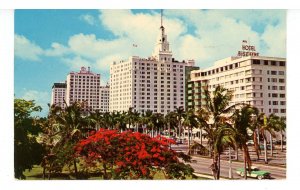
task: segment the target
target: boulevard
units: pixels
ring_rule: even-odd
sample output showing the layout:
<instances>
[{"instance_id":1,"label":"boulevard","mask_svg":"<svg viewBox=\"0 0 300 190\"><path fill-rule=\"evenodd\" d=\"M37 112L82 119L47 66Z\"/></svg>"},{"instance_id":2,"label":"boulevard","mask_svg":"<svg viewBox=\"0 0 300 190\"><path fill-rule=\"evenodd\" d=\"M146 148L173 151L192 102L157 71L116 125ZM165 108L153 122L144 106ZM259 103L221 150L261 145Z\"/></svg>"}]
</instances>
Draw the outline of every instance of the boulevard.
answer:
<instances>
[{"instance_id":1,"label":"boulevard","mask_svg":"<svg viewBox=\"0 0 300 190\"><path fill-rule=\"evenodd\" d=\"M271 173L271 180L279 180L286 179L285 152L278 154L279 150L275 150L272 159L269 158L269 164L264 164L263 157L262 153L260 156L260 159L257 161L253 153L252 146L249 146L251 159L252 159L252 166L256 166L261 170L267 171ZM196 174L201 174L213 176L210 167L212 163L212 159L207 157L198 156L192 156L192 163L188 163L194 168ZM236 169L244 167L243 159L241 150L239 153L239 161L235 161L235 155L233 150L231 153L232 161L231 165L232 169L232 179L237 179L235 180L241 179L245 179L236 173ZM229 178L229 164L227 152L224 152L221 157L221 170L220 174L221 178ZM172 145L172 149L179 152L187 152L187 144L180 144L178 145ZM247 179L252 180L258 180L253 178L248 177Z\"/></svg>"}]
</instances>

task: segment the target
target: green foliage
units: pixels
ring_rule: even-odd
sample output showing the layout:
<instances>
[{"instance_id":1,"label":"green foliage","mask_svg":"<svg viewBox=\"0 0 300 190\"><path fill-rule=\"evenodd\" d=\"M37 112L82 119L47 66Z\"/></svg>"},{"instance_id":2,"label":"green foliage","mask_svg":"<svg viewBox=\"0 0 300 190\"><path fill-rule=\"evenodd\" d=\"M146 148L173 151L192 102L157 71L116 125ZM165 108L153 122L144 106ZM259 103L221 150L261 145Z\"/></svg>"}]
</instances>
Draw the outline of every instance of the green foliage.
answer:
<instances>
[{"instance_id":1,"label":"green foliage","mask_svg":"<svg viewBox=\"0 0 300 190\"><path fill-rule=\"evenodd\" d=\"M41 111L41 107L35 105L34 101L28 101L20 99L15 99L14 102L14 166L15 178L21 179L25 179L23 172L27 169L32 169L33 164L40 164L44 150L42 146L36 141L36 136L41 130L40 126L35 122L36 120L31 116L32 112Z\"/></svg>"}]
</instances>

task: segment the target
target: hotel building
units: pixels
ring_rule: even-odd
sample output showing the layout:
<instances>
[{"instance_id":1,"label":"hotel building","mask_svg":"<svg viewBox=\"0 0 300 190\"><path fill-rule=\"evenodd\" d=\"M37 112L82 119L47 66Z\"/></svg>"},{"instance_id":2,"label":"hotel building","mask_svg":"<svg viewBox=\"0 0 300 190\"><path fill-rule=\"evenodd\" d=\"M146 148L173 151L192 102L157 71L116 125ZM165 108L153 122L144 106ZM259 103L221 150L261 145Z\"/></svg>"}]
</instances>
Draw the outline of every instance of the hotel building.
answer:
<instances>
[{"instance_id":1,"label":"hotel building","mask_svg":"<svg viewBox=\"0 0 300 190\"><path fill-rule=\"evenodd\" d=\"M179 107L185 108L185 76L186 68L195 65L194 60L180 61L174 59L167 37L165 30L161 22L160 33L154 51L151 57L145 58L141 58L137 56L132 56L126 61L115 62L110 65L110 88L109 111L127 111L130 107L140 112L144 112L147 110L151 110L155 113L161 113L166 114L169 112L174 110Z\"/></svg>"},{"instance_id":2,"label":"hotel building","mask_svg":"<svg viewBox=\"0 0 300 190\"><path fill-rule=\"evenodd\" d=\"M66 99L64 98L66 98L65 93L66 95L66 84L65 82L63 83L54 83L52 87L51 104L51 105L55 105L59 106L63 108L65 108L65 103Z\"/></svg>"},{"instance_id":3,"label":"hotel building","mask_svg":"<svg viewBox=\"0 0 300 190\"><path fill-rule=\"evenodd\" d=\"M231 102L231 105L238 103L245 103L257 107L259 111L269 115L273 113L279 116L286 116L286 59L284 58L257 56L247 56L245 57L231 57L215 62L214 66L204 69L191 71L191 79L188 83L187 92L188 90L188 108L197 110L204 104L203 97L203 89L207 86L209 91L213 91L218 84L233 92L233 98Z\"/></svg>"},{"instance_id":4,"label":"hotel building","mask_svg":"<svg viewBox=\"0 0 300 190\"><path fill-rule=\"evenodd\" d=\"M67 105L69 105L75 102L76 101L85 103L84 110L85 111L92 111L100 108L100 74L96 74L90 71L90 68L86 69L85 67L81 67L80 71L78 72L70 72L67 77L66 99Z\"/></svg>"}]
</instances>

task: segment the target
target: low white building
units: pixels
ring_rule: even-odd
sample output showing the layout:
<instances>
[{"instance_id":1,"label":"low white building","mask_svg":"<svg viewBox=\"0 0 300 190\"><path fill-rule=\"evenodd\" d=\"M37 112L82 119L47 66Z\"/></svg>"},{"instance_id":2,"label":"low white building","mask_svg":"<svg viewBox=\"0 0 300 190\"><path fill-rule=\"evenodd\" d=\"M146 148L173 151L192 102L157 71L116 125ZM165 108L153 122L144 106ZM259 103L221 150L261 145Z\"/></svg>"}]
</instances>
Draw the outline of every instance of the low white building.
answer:
<instances>
[{"instance_id":1,"label":"low white building","mask_svg":"<svg viewBox=\"0 0 300 190\"><path fill-rule=\"evenodd\" d=\"M65 104L66 98L65 100L66 88L66 83L64 82L60 82L62 83L54 83L52 87L51 100L51 106L54 105L59 106L63 108L65 108L66 105Z\"/></svg>"}]
</instances>

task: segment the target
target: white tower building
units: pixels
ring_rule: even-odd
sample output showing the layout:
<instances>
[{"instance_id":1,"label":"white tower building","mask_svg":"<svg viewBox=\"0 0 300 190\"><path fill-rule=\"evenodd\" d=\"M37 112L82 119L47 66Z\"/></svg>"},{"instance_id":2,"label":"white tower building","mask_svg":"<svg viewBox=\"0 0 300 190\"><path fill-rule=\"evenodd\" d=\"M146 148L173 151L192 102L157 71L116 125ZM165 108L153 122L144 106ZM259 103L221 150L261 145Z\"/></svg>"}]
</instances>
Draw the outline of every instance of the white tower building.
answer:
<instances>
[{"instance_id":1,"label":"white tower building","mask_svg":"<svg viewBox=\"0 0 300 190\"><path fill-rule=\"evenodd\" d=\"M151 57L145 58L141 58L137 56L132 56L126 61L115 62L110 65L110 104L109 108L110 112L115 111L127 111L131 107L140 112L144 112L147 110L151 110L155 113L161 113L165 114L179 107L185 107L185 67L190 66L194 66L194 60L184 61L180 62L174 59L170 50L170 46L165 33L165 29L161 20L160 32L158 38L158 40L153 53Z\"/></svg>"}]
</instances>

